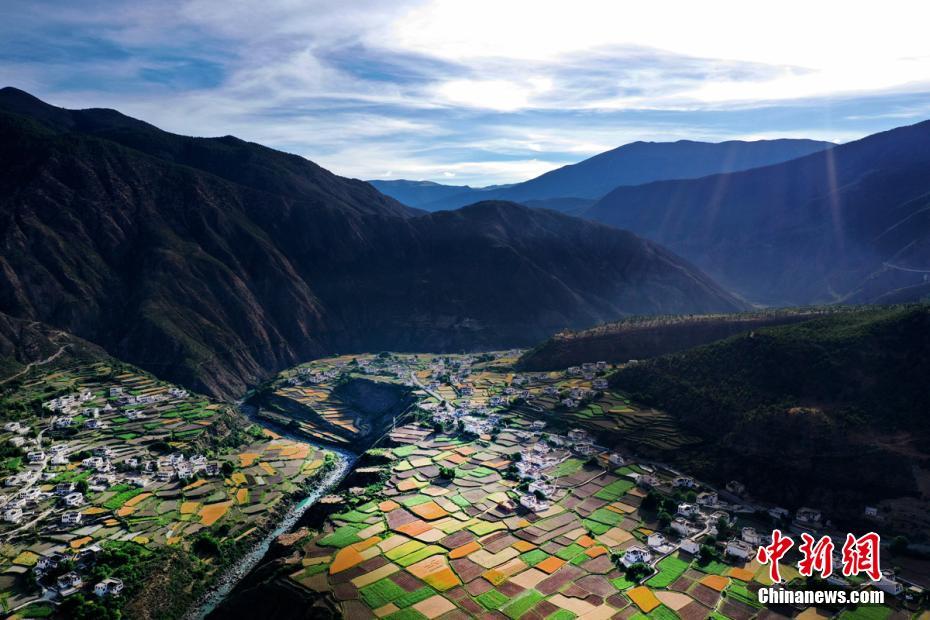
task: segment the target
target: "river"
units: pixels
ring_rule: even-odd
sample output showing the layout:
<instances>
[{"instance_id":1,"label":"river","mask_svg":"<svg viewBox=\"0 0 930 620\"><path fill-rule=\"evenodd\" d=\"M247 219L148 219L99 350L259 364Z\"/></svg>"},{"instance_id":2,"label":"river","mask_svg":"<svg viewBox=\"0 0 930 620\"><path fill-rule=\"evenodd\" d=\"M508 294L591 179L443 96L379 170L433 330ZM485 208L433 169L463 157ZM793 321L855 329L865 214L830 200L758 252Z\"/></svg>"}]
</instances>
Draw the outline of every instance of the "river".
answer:
<instances>
[{"instance_id":1,"label":"river","mask_svg":"<svg viewBox=\"0 0 930 620\"><path fill-rule=\"evenodd\" d=\"M206 593L200 601L185 618L189 620L202 620L220 605L240 581L254 569L266 555L273 541L280 535L289 531L312 505L331 490L347 475L358 456L351 452L332 447L325 447L286 431L254 416L248 416L255 422L293 440L308 444L316 449L330 451L336 455L336 464L323 478L317 487L299 502L292 506L274 528L248 552L224 572L210 591Z\"/></svg>"}]
</instances>

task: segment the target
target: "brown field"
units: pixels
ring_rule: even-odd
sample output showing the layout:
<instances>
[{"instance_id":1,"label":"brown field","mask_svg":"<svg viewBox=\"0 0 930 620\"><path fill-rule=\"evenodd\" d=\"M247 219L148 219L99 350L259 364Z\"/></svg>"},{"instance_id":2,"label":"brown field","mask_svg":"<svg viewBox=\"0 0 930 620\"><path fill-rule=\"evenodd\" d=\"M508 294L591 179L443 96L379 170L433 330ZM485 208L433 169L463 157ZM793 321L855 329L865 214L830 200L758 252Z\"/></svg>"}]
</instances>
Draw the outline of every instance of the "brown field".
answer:
<instances>
[{"instance_id":1,"label":"brown field","mask_svg":"<svg viewBox=\"0 0 930 620\"><path fill-rule=\"evenodd\" d=\"M213 524L225 515L233 503L230 501L224 501L203 506L199 512L200 517L203 524L208 526Z\"/></svg>"}]
</instances>

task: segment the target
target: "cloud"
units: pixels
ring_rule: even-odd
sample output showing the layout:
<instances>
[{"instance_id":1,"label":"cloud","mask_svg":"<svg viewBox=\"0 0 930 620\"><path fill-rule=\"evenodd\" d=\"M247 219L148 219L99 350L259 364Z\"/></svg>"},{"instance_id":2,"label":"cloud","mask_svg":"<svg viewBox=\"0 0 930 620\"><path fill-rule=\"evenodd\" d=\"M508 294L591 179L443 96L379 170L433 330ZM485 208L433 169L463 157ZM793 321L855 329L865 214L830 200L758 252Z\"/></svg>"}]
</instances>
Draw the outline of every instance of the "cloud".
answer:
<instances>
[{"instance_id":1,"label":"cloud","mask_svg":"<svg viewBox=\"0 0 930 620\"><path fill-rule=\"evenodd\" d=\"M67 3L39 0L14 7L8 2L0 8L0 81L23 87L60 106L111 106L175 132L199 135L235 135L307 156L341 174L364 178L391 175L475 184L514 182L636 139L655 140L796 136L847 140L927 114L926 96L930 89L930 44L923 32L930 9L921 3L886 0L880 12L867 3L824 1L747 3L734 1L621 3L604 0L507 0L403 0L395 1L269 0L228 3L215 0L167 0L158 4L84 0Z\"/></svg>"}]
</instances>

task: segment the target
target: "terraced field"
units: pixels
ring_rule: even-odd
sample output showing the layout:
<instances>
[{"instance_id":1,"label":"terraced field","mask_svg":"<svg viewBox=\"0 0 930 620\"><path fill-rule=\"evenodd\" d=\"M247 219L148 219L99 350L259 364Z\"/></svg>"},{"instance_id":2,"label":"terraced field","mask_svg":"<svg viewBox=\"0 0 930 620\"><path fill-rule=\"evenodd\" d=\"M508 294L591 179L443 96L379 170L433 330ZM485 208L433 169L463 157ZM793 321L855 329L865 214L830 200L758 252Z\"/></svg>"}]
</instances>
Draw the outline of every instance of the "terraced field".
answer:
<instances>
[{"instance_id":1,"label":"terraced field","mask_svg":"<svg viewBox=\"0 0 930 620\"><path fill-rule=\"evenodd\" d=\"M173 547L191 552L206 537L223 541L224 554L236 554L236 545L261 532L292 495L299 492L327 467L327 453L251 425L227 406L181 390L130 368L114 369L110 364L63 360L52 367L39 367L15 384L8 385L0 398L5 422L15 422L27 430L16 441L25 441L23 451L42 455L35 463L20 459L10 474L24 476L23 481L2 486L0 499L7 507L22 506L19 520L0 524L0 535L6 543L0 551L0 573L14 578L9 590L2 592L7 605L14 607L42 595L34 580L44 587L54 587L55 573L28 575L42 558L59 558L87 550L97 554L114 544L135 545L145 550ZM41 405L68 394L82 395L79 404L55 414ZM0 441L13 442L19 432L0 432ZM61 489L78 499L66 506ZM206 575L217 558L207 557Z\"/></svg>"},{"instance_id":2,"label":"terraced field","mask_svg":"<svg viewBox=\"0 0 930 620\"><path fill-rule=\"evenodd\" d=\"M514 417L511 426L492 441L467 441L412 425L392 432L391 477L379 493L331 516L320 534L300 547L301 563L287 578L313 594L333 597L347 618L423 619L455 613L478 617L495 611L509 618L706 618L716 614L731 618L753 618L760 612L752 593L764 584L757 579L768 571L754 562L700 565L695 558L679 550L657 561L653 574L641 586L627 579L616 557L631 547L643 545L644 533L656 527L653 514L640 508L644 495L626 475L568 459L550 471L558 490L549 508L537 513L518 506L519 484L500 475L526 445L519 428L528 429L530 423ZM440 476L443 467L455 470L453 480Z\"/></svg>"}]
</instances>

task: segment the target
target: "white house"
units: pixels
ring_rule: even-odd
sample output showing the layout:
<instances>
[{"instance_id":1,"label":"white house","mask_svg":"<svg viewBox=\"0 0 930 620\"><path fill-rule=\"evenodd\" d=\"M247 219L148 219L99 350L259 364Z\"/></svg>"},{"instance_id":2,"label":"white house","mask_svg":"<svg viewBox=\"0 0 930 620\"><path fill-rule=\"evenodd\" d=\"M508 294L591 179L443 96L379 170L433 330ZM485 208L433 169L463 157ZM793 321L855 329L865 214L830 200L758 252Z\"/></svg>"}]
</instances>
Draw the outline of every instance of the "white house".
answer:
<instances>
[{"instance_id":1,"label":"white house","mask_svg":"<svg viewBox=\"0 0 930 620\"><path fill-rule=\"evenodd\" d=\"M713 491L706 491L698 494L696 500L697 504L703 506L713 506L719 503L719 498L717 492Z\"/></svg>"},{"instance_id":2,"label":"white house","mask_svg":"<svg viewBox=\"0 0 930 620\"><path fill-rule=\"evenodd\" d=\"M882 577L877 581L873 582L873 585L880 590L893 596L897 596L903 593L904 589L904 586L894 578L894 574L890 571L882 571Z\"/></svg>"},{"instance_id":3,"label":"white house","mask_svg":"<svg viewBox=\"0 0 930 620\"><path fill-rule=\"evenodd\" d=\"M570 409L576 407L577 403L574 399L570 398L566 398L561 401L561 404L565 407Z\"/></svg>"},{"instance_id":4,"label":"white house","mask_svg":"<svg viewBox=\"0 0 930 620\"><path fill-rule=\"evenodd\" d=\"M741 539L750 545L757 546L757 547L762 544L762 538L760 534L752 527L743 527L741 531Z\"/></svg>"},{"instance_id":5,"label":"white house","mask_svg":"<svg viewBox=\"0 0 930 620\"><path fill-rule=\"evenodd\" d=\"M699 510L697 506L693 504L687 503L683 503L678 506L677 514L685 518L693 518L699 514Z\"/></svg>"},{"instance_id":6,"label":"white house","mask_svg":"<svg viewBox=\"0 0 930 620\"><path fill-rule=\"evenodd\" d=\"M3 516L4 521L10 523L19 523L22 519L23 513L21 509L17 507L12 507L4 511Z\"/></svg>"},{"instance_id":7,"label":"white house","mask_svg":"<svg viewBox=\"0 0 930 620\"><path fill-rule=\"evenodd\" d=\"M819 510L807 507L802 507L797 510L795 517L799 523L811 525L819 525L822 519L822 514Z\"/></svg>"},{"instance_id":8,"label":"white house","mask_svg":"<svg viewBox=\"0 0 930 620\"><path fill-rule=\"evenodd\" d=\"M788 510L782 507L773 507L767 511L770 517L777 520L787 519L790 514Z\"/></svg>"},{"instance_id":9,"label":"white house","mask_svg":"<svg viewBox=\"0 0 930 620\"><path fill-rule=\"evenodd\" d=\"M584 429L574 428L569 431L568 435L568 439L573 442L590 441L589 435Z\"/></svg>"},{"instance_id":10,"label":"white house","mask_svg":"<svg viewBox=\"0 0 930 620\"><path fill-rule=\"evenodd\" d=\"M537 479L530 483L528 487L529 493L536 494L537 492L545 497L552 497L556 491L556 486L541 479Z\"/></svg>"},{"instance_id":11,"label":"white house","mask_svg":"<svg viewBox=\"0 0 930 620\"><path fill-rule=\"evenodd\" d=\"M27 453L27 459L29 463L33 464L42 462L45 458L45 453L41 451L35 451Z\"/></svg>"},{"instance_id":12,"label":"white house","mask_svg":"<svg viewBox=\"0 0 930 620\"><path fill-rule=\"evenodd\" d=\"M674 479L673 484L676 488L686 488L690 489L695 487L696 483L693 478L685 476L679 476Z\"/></svg>"},{"instance_id":13,"label":"white house","mask_svg":"<svg viewBox=\"0 0 930 620\"><path fill-rule=\"evenodd\" d=\"M635 546L628 548L622 557L621 562L627 567L631 566L638 563L649 563L652 559L652 554L647 550L638 546Z\"/></svg>"},{"instance_id":14,"label":"white house","mask_svg":"<svg viewBox=\"0 0 930 620\"><path fill-rule=\"evenodd\" d=\"M648 474L639 474L636 479L637 486L647 489L655 487L659 484L659 480L655 476Z\"/></svg>"},{"instance_id":15,"label":"white house","mask_svg":"<svg viewBox=\"0 0 930 620\"><path fill-rule=\"evenodd\" d=\"M747 560L754 556L757 550L751 547L745 541L733 539L727 542L725 550L725 555L744 560Z\"/></svg>"},{"instance_id":16,"label":"white house","mask_svg":"<svg viewBox=\"0 0 930 620\"><path fill-rule=\"evenodd\" d=\"M117 597L123 589L123 581L117 578L108 578L95 585L94 590L95 594L99 597L104 597L109 595Z\"/></svg>"},{"instance_id":17,"label":"white house","mask_svg":"<svg viewBox=\"0 0 930 620\"><path fill-rule=\"evenodd\" d=\"M544 512L550 508L550 504L547 500L538 498L533 494L525 494L520 497L520 504L527 509L534 512Z\"/></svg>"},{"instance_id":18,"label":"white house","mask_svg":"<svg viewBox=\"0 0 930 620\"><path fill-rule=\"evenodd\" d=\"M597 378L593 381L592 385L595 390L606 390L608 387L608 381L603 378Z\"/></svg>"},{"instance_id":19,"label":"white house","mask_svg":"<svg viewBox=\"0 0 930 620\"><path fill-rule=\"evenodd\" d=\"M620 453L613 452L609 454L608 460L611 464L618 467L625 465L625 460Z\"/></svg>"},{"instance_id":20,"label":"white house","mask_svg":"<svg viewBox=\"0 0 930 620\"><path fill-rule=\"evenodd\" d=\"M681 541L680 548L684 551L693 555L697 555L700 549L700 545L694 540L689 538L686 538Z\"/></svg>"},{"instance_id":21,"label":"white house","mask_svg":"<svg viewBox=\"0 0 930 620\"><path fill-rule=\"evenodd\" d=\"M82 494L78 492L74 492L65 496L64 501L66 506L72 507L76 507L80 506L84 504L84 498Z\"/></svg>"},{"instance_id":22,"label":"white house","mask_svg":"<svg viewBox=\"0 0 930 620\"><path fill-rule=\"evenodd\" d=\"M647 541L647 545L651 548L659 548L665 546L668 542L667 538L663 534L659 532L654 532L648 536Z\"/></svg>"},{"instance_id":23,"label":"white house","mask_svg":"<svg viewBox=\"0 0 930 620\"><path fill-rule=\"evenodd\" d=\"M584 442L579 442L573 445L573 449L579 456L589 457L597 453L597 449L589 440Z\"/></svg>"},{"instance_id":24,"label":"white house","mask_svg":"<svg viewBox=\"0 0 930 620\"><path fill-rule=\"evenodd\" d=\"M82 513L74 511L70 511L62 514L61 521L63 525L79 525L82 520Z\"/></svg>"},{"instance_id":25,"label":"white house","mask_svg":"<svg viewBox=\"0 0 930 620\"><path fill-rule=\"evenodd\" d=\"M57 578L56 584L60 595L67 596L76 592L82 587L83 583L81 576L74 572L70 572Z\"/></svg>"},{"instance_id":26,"label":"white house","mask_svg":"<svg viewBox=\"0 0 930 620\"><path fill-rule=\"evenodd\" d=\"M683 537L690 535L691 528L688 523L685 519L681 517L676 517L672 522L670 526L672 530L678 534Z\"/></svg>"}]
</instances>

